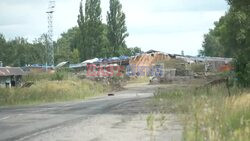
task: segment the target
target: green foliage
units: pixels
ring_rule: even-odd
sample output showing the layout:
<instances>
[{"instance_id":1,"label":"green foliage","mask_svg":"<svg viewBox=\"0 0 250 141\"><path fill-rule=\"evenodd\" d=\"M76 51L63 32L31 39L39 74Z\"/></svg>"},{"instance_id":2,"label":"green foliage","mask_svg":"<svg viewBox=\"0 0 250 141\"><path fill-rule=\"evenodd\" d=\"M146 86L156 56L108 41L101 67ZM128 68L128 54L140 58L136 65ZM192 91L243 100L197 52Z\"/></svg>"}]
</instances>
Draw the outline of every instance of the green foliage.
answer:
<instances>
[{"instance_id":1,"label":"green foliage","mask_svg":"<svg viewBox=\"0 0 250 141\"><path fill-rule=\"evenodd\" d=\"M231 57L236 59L234 64L236 73L237 80L238 78L239 85L246 87L250 86L250 72L249 74L250 68L249 66L250 60L249 54L250 48L250 2L243 0L228 0L229 5L230 3L230 8L226 15L221 18L219 22L215 23L215 28L211 30L208 34L205 35L205 39L203 45L203 50L200 51L200 55L207 56L212 56Z\"/></svg>"},{"instance_id":2,"label":"green foliage","mask_svg":"<svg viewBox=\"0 0 250 141\"><path fill-rule=\"evenodd\" d=\"M235 65L235 69L237 80L240 86L247 87L249 87L250 85L250 58L248 54L243 53L239 55L236 59L234 63Z\"/></svg>"},{"instance_id":3,"label":"green foliage","mask_svg":"<svg viewBox=\"0 0 250 141\"><path fill-rule=\"evenodd\" d=\"M123 55L132 56L137 53L141 53L141 49L137 47L133 48L127 48L125 41L126 37L128 36L127 29L125 22L125 14L121 10L122 6L118 0L110 0L110 10L107 17L107 25L102 22L101 14L102 10L100 6L101 2L100 0L86 0L85 7L83 10L82 1L81 1L77 23L79 23L77 27L70 28L67 32L61 34L61 36L54 44L55 61L55 65L61 62L68 61L75 64L88 59L99 58L105 58ZM48 61L48 52L47 48L48 44L48 37L46 34L42 34L40 38L36 39L33 43L29 43L26 38L18 37L13 40L7 41L4 36L0 33L0 60L4 62L4 66L23 66L31 64L46 64Z\"/></svg>"},{"instance_id":4,"label":"green foliage","mask_svg":"<svg viewBox=\"0 0 250 141\"><path fill-rule=\"evenodd\" d=\"M30 74L23 76L23 81L26 82L35 82L43 80L48 80L46 81L50 80L51 80L51 79L53 75L54 74L46 73L41 73L37 74L37 73L34 74L30 73Z\"/></svg>"},{"instance_id":5,"label":"green foliage","mask_svg":"<svg viewBox=\"0 0 250 141\"><path fill-rule=\"evenodd\" d=\"M140 54L144 52L140 49L142 48L136 47L132 48L128 48L128 50L125 54L125 55L130 56L137 56L135 55Z\"/></svg>"},{"instance_id":6,"label":"green foliage","mask_svg":"<svg viewBox=\"0 0 250 141\"><path fill-rule=\"evenodd\" d=\"M65 78L66 72L62 72L60 71L55 73L54 73L51 78L51 80L54 80L61 81Z\"/></svg>"},{"instance_id":7,"label":"green foliage","mask_svg":"<svg viewBox=\"0 0 250 141\"><path fill-rule=\"evenodd\" d=\"M102 22L101 15L102 10L101 9L100 4L100 0L87 0L85 4L85 16L83 13L82 1L81 0L80 9L80 13L78 17L78 25L80 29L80 43L79 50L81 54L81 58L84 59L88 59L98 57L106 57L105 50L103 50L103 47L107 47L105 40L105 33L104 29L105 27Z\"/></svg>"},{"instance_id":8,"label":"green foliage","mask_svg":"<svg viewBox=\"0 0 250 141\"><path fill-rule=\"evenodd\" d=\"M147 117L146 122L147 120L147 126L149 130L153 131L154 129L154 122L155 118L153 114L152 113Z\"/></svg>"},{"instance_id":9,"label":"green foliage","mask_svg":"<svg viewBox=\"0 0 250 141\"><path fill-rule=\"evenodd\" d=\"M204 72L205 72L205 64L191 64L191 70L195 72L195 73Z\"/></svg>"},{"instance_id":10,"label":"green foliage","mask_svg":"<svg viewBox=\"0 0 250 141\"><path fill-rule=\"evenodd\" d=\"M71 54L70 60L72 60L70 62L74 64L81 62L80 61L80 54L78 50L79 49L73 49L72 53Z\"/></svg>"},{"instance_id":11,"label":"green foliage","mask_svg":"<svg viewBox=\"0 0 250 141\"><path fill-rule=\"evenodd\" d=\"M44 50L45 50L44 44L42 41L42 37L35 41L34 42L33 44L29 43L28 43L27 39L26 39L19 37L15 38L14 40L6 41L3 35L0 35L0 51L1 49L0 56L0 60L3 61L4 65L11 66L23 66L27 64L31 64L44 63L45 61L45 54Z\"/></svg>"},{"instance_id":12,"label":"green foliage","mask_svg":"<svg viewBox=\"0 0 250 141\"><path fill-rule=\"evenodd\" d=\"M123 55L126 53L127 49L125 41L126 37L128 37L127 29L125 19L126 18L124 13L122 11L122 6L119 1L120 0L110 0L110 8L108 13L107 14L107 18L108 34L107 36L110 44L110 48L113 55L114 56L118 56Z\"/></svg>"},{"instance_id":13,"label":"green foliage","mask_svg":"<svg viewBox=\"0 0 250 141\"><path fill-rule=\"evenodd\" d=\"M79 31L79 29L78 27L74 27L70 29L65 33L63 33L61 34L61 38L59 38L55 44L55 62L58 63L66 61L69 61L71 63L79 63L80 59L80 55L79 51L77 47L79 44L77 40L77 35Z\"/></svg>"}]
</instances>

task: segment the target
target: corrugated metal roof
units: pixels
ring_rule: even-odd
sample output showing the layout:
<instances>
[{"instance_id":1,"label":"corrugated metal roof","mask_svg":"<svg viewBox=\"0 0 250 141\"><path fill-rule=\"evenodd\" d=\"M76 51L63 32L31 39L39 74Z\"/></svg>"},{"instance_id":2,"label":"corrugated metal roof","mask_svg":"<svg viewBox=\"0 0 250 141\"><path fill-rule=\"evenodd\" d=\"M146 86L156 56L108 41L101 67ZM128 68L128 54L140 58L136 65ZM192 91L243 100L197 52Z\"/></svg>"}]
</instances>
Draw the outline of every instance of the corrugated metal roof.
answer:
<instances>
[{"instance_id":1,"label":"corrugated metal roof","mask_svg":"<svg viewBox=\"0 0 250 141\"><path fill-rule=\"evenodd\" d=\"M0 67L0 76L11 76L15 75L13 76L21 75L25 75L25 73L21 68L15 67Z\"/></svg>"}]
</instances>

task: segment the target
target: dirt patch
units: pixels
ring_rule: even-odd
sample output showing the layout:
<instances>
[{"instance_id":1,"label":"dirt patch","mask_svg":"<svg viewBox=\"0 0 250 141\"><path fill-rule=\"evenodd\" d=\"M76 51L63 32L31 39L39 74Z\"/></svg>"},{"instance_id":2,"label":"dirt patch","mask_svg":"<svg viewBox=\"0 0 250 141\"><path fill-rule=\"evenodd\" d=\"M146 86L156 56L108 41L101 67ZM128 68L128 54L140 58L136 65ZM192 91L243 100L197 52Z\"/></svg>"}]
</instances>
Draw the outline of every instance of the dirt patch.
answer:
<instances>
[{"instance_id":1,"label":"dirt patch","mask_svg":"<svg viewBox=\"0 0 250 141\"><path fill-rule=\"evenodd\" d=\"M135 116L111 115L101 115L89 118L76 125L62 128L55 131L51 131L46 134L37 136L36 138L30 139L30 141L38 140L39 141L43 140L50 141L58 140L59 141L105 141L151 141L155 140L164 141L167 139L176 141L181 139L181 135L182 131L181 127L172 119L170 119L174 117L169 116L169 120L165 123L167 123L166 127L162 128L158 128L156 131L152 131L147 128L146 119L148 115L141 115L139 114Z\"/></svg>"}]
</instances>

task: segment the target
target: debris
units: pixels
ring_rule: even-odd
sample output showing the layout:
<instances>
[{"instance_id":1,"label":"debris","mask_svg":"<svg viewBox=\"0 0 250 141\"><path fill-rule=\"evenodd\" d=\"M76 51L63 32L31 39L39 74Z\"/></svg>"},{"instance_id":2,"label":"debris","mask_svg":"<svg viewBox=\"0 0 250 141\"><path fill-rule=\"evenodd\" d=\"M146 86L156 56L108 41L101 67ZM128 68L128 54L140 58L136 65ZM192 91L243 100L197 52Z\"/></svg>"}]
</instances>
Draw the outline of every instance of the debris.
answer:
<instances>
[{"instance_id":1,"label":"debris","mask_svg":"<svg viewBox=\"0 0 250 141\"><path fill-rule=\"evenodd\" d=\"M108 96L115 96L115 94L108 94Z\"/></svg>"},{"instance_id":2,"label":"debris","mask_svg":"<svg viewBox=\"0 0 250 141\"><path fill-rule=\"evenodd\" d=\"M33 84L34 86L34 82L25 82L27 83L23 84L21 88L28 88L32 86Z\"/></svg>"}]
</instances>

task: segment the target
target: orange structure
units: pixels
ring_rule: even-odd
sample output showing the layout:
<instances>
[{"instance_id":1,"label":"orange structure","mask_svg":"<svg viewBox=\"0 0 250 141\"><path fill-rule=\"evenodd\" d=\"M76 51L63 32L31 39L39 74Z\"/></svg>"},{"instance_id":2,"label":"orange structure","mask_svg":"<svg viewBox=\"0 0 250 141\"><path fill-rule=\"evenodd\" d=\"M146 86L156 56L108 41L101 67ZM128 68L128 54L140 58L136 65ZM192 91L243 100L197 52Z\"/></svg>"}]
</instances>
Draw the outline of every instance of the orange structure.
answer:
<instances>
[{"instance_id":1,"label":"orange structure","mask_svg":"<svg viewBox=\"0 0 250 141\"><path fill-rule=\"evenodd\" d=\"M163 53L159 52L153 52L151 53L146 53L133 57L129 62L130 66L133 66L133 72L139 72L145 74L146 77L148 75L150 70L156 63L161 62L168 60L172 59L171 58L171 57ZM139 75L143 76L142 74Z\"/></svg>"}]
</instances>

